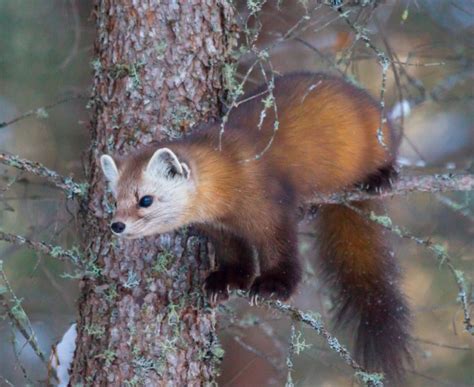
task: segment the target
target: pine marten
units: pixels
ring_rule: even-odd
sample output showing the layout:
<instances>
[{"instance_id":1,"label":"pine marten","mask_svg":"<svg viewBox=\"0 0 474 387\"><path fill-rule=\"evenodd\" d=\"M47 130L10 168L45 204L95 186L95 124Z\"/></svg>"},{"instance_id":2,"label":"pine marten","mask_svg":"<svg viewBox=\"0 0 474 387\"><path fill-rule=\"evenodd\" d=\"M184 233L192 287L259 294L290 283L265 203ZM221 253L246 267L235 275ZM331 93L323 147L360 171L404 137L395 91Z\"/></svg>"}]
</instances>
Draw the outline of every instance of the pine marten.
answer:
<instances>
[{"instance_id":1,"label":"pine marten","mask_svg":"<svg viewBox=\"0 0 474 387\"><path fill-rule=\"evenodd\" d=\"M220 138L221 121L199 126L191 134L179 140L154 144L116 161L106 154L101 157L101 166L118 205L111 227L114 234L128 239L168 232L188 224L196 225L213 241L219 266L205 281L206 292L213 301L227 300L229 288L249 289L251 297L286 299L293 294L302 276L302 268L297 256L297 209L301 204L314 199L319 195L339 192L357 185L373 190L390 183L399 140L388 122L381 123L380 105L364 91L338 78L320 73L296 73L275 78L273 91L277 110L269 109L262 123L261 114L268 87L263 86L244 96L228 116L224 133ZM336 320L339 324L352 326L355 333L357 359L370 370L380 370L391 376L401 375L405 359L409 359L409 310L399 287L399 270L383 230L360 214L342 204L320 205L316 218L320 275L333 290ZM351 203L365 213L377 209L373 201ZM253 257L256 250L261 273L257 277Z\"/></svg>"}]
</instances>

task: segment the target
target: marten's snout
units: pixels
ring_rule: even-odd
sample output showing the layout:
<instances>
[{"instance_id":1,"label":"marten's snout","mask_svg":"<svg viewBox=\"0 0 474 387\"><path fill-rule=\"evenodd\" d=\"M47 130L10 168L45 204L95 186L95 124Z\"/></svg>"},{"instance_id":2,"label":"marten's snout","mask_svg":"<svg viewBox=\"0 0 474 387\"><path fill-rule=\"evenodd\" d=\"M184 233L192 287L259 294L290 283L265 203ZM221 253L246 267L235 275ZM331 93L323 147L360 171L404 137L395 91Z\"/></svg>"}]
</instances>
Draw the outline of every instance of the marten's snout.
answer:
<instances>
[{"instance_id":1,"label":"marten's snout","mask_svg":"<svg viewBox=\"0 0 474 387\"><path fill-rule=\"evenodd\" d=\"M111 228L114 233L119 234L123 232L125 230L126 226L124 223L120 222L115 222L111 224Z\"/></svg>"}]
</instances>

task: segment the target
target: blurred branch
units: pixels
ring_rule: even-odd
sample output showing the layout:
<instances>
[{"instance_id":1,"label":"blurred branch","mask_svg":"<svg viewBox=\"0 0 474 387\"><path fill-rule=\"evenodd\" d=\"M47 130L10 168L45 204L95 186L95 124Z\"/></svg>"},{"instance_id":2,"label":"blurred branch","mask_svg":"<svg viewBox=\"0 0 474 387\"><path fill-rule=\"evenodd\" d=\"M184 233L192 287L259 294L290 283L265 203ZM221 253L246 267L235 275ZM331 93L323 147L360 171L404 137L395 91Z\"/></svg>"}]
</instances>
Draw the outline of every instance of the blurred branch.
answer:
<instances>
[{"instance_id":1,"label":"blurred branch","mask_svg":"<svg viewBox=\"0 0 474 387\"><path fill-rule=\"evenodd\" d=\"M463 311L464 321L463 320L464 326L467 332L474 336L474 327L470 313L470 298L467 281L466 281L464 272L456 268L451 257L446 251L446 247L439 243L432 241L431 238L424 238L418 237L400 228L399 226L393 225L391 220L388 216L378 215L372 212L368 213L348 203L345 203L346 206L362 216L364 216L380 225L382 227L392 232L401 238L407 239L413 241L417 244L423 246L432 252L438 261L440 265L446 265L451 272L456 282L458 289L458 301L460 304Z\"/></svg>"},{"instance_id":2,"label":"blurred branch","mask_svg":"<svg viewBox=\"0 0 474 387\"><path fill-rule=\"evenodd\" d=\"M0 380L2 380L5 384L7 386L11 387L15 387L15 385L13 384L7 379L1 375L0 376Z\"/></svg>"},{"instance_id":3,"label":"blurred branch","mask_svg":"<svg viewBox=\"0 0 474 387\"><path fill-rule=\"evenodd\" d=\"M34 109L30 110L11 120L10 121L0 122L0 129L4 128L12 124L22 120L31 116L37 116L42 118L46 118L48 116L47 111L57 106L75 99L86 98L86 97L80 94L76 94L72 96L66 97L48 105Z\"/></svg>"},{"instance_id":4,"label":"blurred branch","mask_svg":"<svg viewBox=\"0 0 474 387\"><path fill-rule=\"evenodd\" d=\"M277 360L273 358L268 354L260 351L256 348L248 344L239 336L236 335L232 337L234 341L247 351L253 354L267 362L277 373L282 373L282 364L280 364Z\"/></svg>"},{"instance_id":5,"label":"blurred branch","mask_svg":"<svg viewBox=\"0 0 474 387\"><path fill-rule=\"evenodd\" d=\"M77 183L73 181L71 177L66 177L61 175L54 171L49 169L40 163L21 158L17 156L7 154L7 153L0 152L0 163L12 167L22 170L37 176L43 177L54 184L57 187L65 191L68 198L73 198L76 196L85 196L87 188L87 183Z\"/></svg>"},{"instance_id":6,"label":"blurred branch","mask_svg":"<svg viewBox=\"0 0 474 387\"><path fill-rule=\"evenodd\" d=\"M294 321L302 323L314 330L320 336L324 338L330 349L337 353L347 365L353 368L356 372L356 377L368 386L375 387L383 387L382 375L377 373L370 373L355 361L349 352L344 346L340 344L338 339L331 334L326 328L319 314L315 312L305 312L295 307L277 300L259 300L259 303L255 302L254 305L260 306L265 306L282 314L289 317ZM248 293L240 290L235 293L240 297L248 299Z\"/></svg>"},{"instance_id":7,"label":"blurred branch","mask_svg":"<svg viewBox=\"0 0 474 387\"><path fill-rule=\"evenodd\" d=\"M429 340L416 337L411 338L420 343L438 347L443 348L445 348L455 350L467 351L471 351L471 349L468 345L464 346L457 346L441 343L436 342Z\"/></svg>"},{"instance_id":8,"label":"blurred branch","mask_svg":"<svg viewBox=\"0 0 474 387\"><path fill-rule=\"evenodd\" d=\"M71 13L73 18L74 32L74 40L69 53L62 63L60 64L59 69L64 70L67 66L78 53L81 36L81 29L79 12L78 5L76 0L70 0L71 9Z\"/></svg>"},{"instance_id":9,"label":"blurred branch","mask_svg":"<svg viewBox=\"0 0 474 387\"><path fill-rule=\"evenodd\" d=\"M69 260L76 264L80 258L78 253L72 250L66 250L59 246L55 246L44 242L33 241L18 235L7 233L0 231L0 240L8 242L18 246L24 246L28 248L37 252L47 254L55 258L62 260Z\"/></svg>"},{"instance_id":10,"label":"blurred branch","mask_svg":"<svg viewBox=\"0 0 474 387\"><path fill-rule=\"evenodd\" d=\"M0 259L0 279L3 285L0 289L0 305L4 308L9 319L12 325L22 334L26 341L31 347L44 364L46 364L46 359L43 353L39 347L39 345L29 319L21 304L21 300L14 293L3 268L3 261ZM13 304L12 306L7 299L6 294L10 294L10 300Z\"/></svg>"},{"instance_id":11,"label":"blurred branch","mask_svg":"<svg viewBox=\"0 0 474 387\"><path fill-rule=\"evenodd\" d=\"M13 326L20 332L27 342L32 348L37 355L41 360L42 362L46 364L46 359L43 353L40 349L36 339L33 334L29 334L27 328L24 327L21 320L17 317L17 313L13 312L11 307L9 307L7 299L0 293L0 305L6 310L6 314L10 320Z\"/></svg>"},{"instance_id":12,"label":"blurred branch","mask_svg":"<svg viewBox=\"0 0 474 387\"><path fill-rule=\"evenodd\" d=\"M465 203L460 203L446 196L441 194L437 194L436 197L438 201L449 208L453 211L459 214L460 214L472 222L474 222L474 214L470 209L470 204L469 202Z\"/></svg>"},{"instance_id":13,"label":"blurred branch","mask_svg":"<svg viewBox=\"0 0 474 387\"><path fill-rule=\"evenodd\" d=\"M474 174L468 173L454 174L450 172L445 174L424 175L412 176L402 176L394 183L391 190L383 191L373 194L358 190L354 190L343 193L339 193L328 195L320 195L314 199L313 204L327 203L326 204L366 200L377 198L383 198L392 197L398 195L403 195L414 192L427 192L434 193L452 191L474 191Z\"/></svg>"}]
</instances>

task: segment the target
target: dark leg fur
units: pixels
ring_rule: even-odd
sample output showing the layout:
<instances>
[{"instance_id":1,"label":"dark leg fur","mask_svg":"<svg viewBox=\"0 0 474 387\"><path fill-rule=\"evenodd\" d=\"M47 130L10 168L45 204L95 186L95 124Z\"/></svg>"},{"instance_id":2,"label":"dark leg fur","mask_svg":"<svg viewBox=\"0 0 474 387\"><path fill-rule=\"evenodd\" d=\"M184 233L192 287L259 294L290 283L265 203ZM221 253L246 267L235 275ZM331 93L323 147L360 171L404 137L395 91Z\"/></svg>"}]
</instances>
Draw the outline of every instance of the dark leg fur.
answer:
<instances>
[{"instance_id":1,"label":"dark leg fur","mask_svg":"<svg viewBox=\"0 0 474 387\"><path fill-rule=\"evenodd\" d=\"M251 287L250 294L251 299L255 300L256 295L263 298L271 298L285 300L289 298L295 290L301 278L301 267L298 259L296 226L296 221L291 214L290 219L283 219L275 231L275 238L271 238L263 243L259 248L260 269L261 273L255 280Z\"/></svg>"},{"instance_id":2,"label":"dark leg fur","mask_svg":"<svg viewBox=\"0 0 474 387\"><path fill-rule=\"evenodd\" d=\"M206 293L212 302L216 303L227 300L229 296L228 291L229 288L248 289L254 276L253 252L251 247L241 238L222 231L206 230L205 234L210 238L213 243L215 249L218 266L218 270L211 273L207 278L204 285Z\"/></svg>"},{"instance_id":3,"label":"dark leg fur","mask_svg":"<svg viewBox=\"0 0 474 387\"><path fill-rule=\"evenodd\" d=\"M374 193L385 190L389 190L392 186L393 182L398 178L398 172L392 163L391 164L381 168L375 173L370 175L360 184L357 185L362 189L366 190L367 192Z\"/></svg>"}]
</instances>

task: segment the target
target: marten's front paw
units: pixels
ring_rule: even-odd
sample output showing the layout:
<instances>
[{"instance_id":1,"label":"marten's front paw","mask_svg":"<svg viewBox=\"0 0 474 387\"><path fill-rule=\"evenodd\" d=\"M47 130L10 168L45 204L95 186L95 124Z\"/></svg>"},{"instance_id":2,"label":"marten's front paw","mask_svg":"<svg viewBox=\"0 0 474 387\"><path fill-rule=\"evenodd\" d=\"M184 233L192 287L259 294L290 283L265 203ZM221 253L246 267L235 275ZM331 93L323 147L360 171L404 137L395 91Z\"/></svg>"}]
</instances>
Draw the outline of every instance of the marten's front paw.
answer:
<instances>
[{"instance_id":1,"label":"marten's front paw","mask_svg":"<svg viewBox=\"0 0 474 387\"><path fill-rule=\"evenodd\" d=\"M393 183L398 178L398 172L394 165L388 165L388 166L381 168L376 172L366 177L365 181L359 185L359 189L360 188L368 192L368 193L377 194L383 191L390 191L392 187Z\"/></svg>"},{"instance_id":2,"label":"marten's front paw","mask_svg":"<svg viewBox=\"0 0 474 387\"><path fill-rule=\"evenodd\" d=\"M256 278L253 283L250 289L250 298L252 305L256 302L258 297L270 299L286 300L290 297L294 290L296 284L289 283L288 279L284 278L280 275L271 273L273 274L264 274Z\"/></svg>"},{"instance_id":3,"label":"marten's front paw","mask_svg":"<svg viewBox=\"0 0 474 387\"><path fill-rule=\"evenodd\" d=\"M216 306L218 303L226 301L229 297L229 285L225 271L213 271L206 279L204 285L204 290L212 306Z\"/></svg>"}]
</instances>

